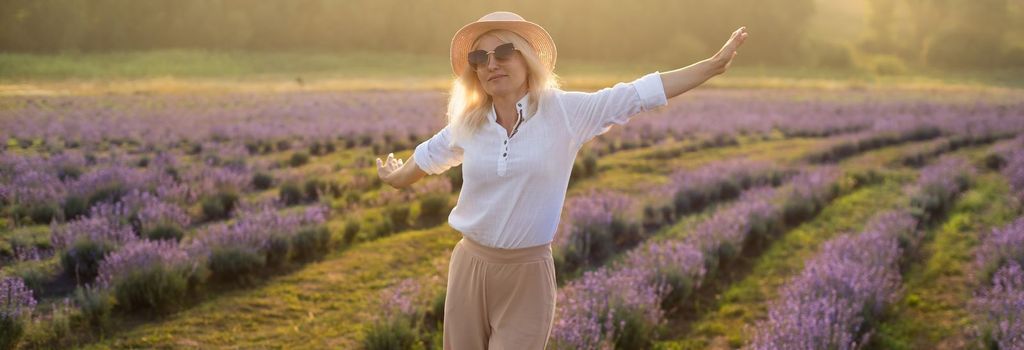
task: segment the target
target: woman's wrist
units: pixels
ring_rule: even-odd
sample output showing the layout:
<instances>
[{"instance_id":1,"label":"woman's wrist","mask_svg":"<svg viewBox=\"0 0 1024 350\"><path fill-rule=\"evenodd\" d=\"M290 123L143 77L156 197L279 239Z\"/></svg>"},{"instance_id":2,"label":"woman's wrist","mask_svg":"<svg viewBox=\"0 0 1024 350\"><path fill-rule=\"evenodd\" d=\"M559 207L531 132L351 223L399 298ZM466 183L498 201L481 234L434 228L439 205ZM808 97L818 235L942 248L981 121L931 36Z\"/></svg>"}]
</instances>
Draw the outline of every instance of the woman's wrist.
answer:
<instances>
[{"instance_id":1,"label":"woman's wrist","mask_svg":"<svg viewBox=\"0 0 1024 350\"><path fill-rule=\"evenodd\" d=\"M723 58L716 54L716 55L704 60L706 64L706 71L709 77L713 77L721 74L725 72L726 62Z\"/></svg>"},{"instance_id":2,"label":"woman's wrist","mask_svg":"<svg viewBox=\"0 0 1024 350\"><path fill-rule=\"evenodd\" d=\"M394 171L386 175L383 181L393 187L397 189L402 189L407 187L411 184L409 179L410 175L408 172L409 170L408 166L415 166L406 163Z\"/></svg>"},{"instance_id":3,"label":"woman's wrist","mask_svg":"<svg viewBox=\"0 0 1024 350\"><path fill-rule=\"evenodd\" d=\"M401 189L403 186L399 183L395 177L398 172L398 170L395 171L385 176L382 180L385 183L392 187L397 189Z\"/></svg>"}]
</instances>

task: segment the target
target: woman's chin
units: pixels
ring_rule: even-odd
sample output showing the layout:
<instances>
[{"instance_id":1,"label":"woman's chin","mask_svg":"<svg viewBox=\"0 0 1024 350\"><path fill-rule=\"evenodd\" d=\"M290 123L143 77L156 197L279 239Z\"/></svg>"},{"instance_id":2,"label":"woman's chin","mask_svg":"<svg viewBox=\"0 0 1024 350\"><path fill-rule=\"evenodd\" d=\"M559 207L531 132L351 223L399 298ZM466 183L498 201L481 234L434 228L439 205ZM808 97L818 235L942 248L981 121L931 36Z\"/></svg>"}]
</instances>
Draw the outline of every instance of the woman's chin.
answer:
<instances>
[{"instance_id":1,"label":"woman's chin","mask_svg":"<svg viewBox=\"0 0 1024 350\"><path fill-rule=\"evenodd\" d=\"M486 89L490 95L499 95L508 93L512 90L507 84L500 82L493 82L487 86L490 88Z\"/></svg>"}]
</instances>

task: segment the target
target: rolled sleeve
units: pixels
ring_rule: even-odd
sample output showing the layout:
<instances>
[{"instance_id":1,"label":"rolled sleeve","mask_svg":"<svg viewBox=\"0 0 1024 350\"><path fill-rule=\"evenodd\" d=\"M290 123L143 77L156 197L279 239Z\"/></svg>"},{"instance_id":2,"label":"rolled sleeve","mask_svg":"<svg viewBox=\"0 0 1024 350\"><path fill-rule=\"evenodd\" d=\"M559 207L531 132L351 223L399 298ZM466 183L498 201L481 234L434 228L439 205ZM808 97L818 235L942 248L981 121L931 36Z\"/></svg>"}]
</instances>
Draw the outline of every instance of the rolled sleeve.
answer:
<instances>
[{"instance_id":1,"label":"rolled sleeve","mask_svg":"<svg viewBox=\"0 0 1024 350\"><path fill-rule=\"evenodd\" d=\"M660 72L656 71L631 82L620 82L611 87L605 88L592 93L580 92L564 92L562 99L563 105L566 109L568 123L574 135L574 142L579 146L597 136L606 132L616 124L623 125L627 123L631 117L641 112L652 110L668 104Z\"/></svg>"},{"instance_id":2,"label":"rolled sleeve","mask_svg":"<svg viewBox=\"0 0 1024 350\"><path fill-rule=\"evenodd\" d=\"M462 163L463 157L463 150L459 147L451 144L451 136L449 127L445 127L429 139L417 145L414 151L414 161L423 171L429 174L439 174Z\"/></svg>"},{"instance_id":3,"label":"rolled sleeve","mask_svg":"<svg viewBox=\"0 0 1024 350\"><path fill-rule=\"evenodd\" d=\"M644 111L651 110L668 104L664 88L664 84L659 72L654 72L638 79L633 84L642 103Z\"/></svg>"}]
</instances>

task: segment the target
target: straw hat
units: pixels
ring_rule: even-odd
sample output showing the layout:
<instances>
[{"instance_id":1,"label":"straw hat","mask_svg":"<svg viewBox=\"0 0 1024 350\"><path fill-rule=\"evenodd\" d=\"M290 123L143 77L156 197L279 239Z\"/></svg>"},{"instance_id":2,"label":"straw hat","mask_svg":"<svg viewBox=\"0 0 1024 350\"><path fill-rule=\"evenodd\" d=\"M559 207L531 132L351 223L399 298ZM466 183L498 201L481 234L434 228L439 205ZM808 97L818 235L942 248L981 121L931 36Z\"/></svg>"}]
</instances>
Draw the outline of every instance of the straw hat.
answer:
<instances>
[{"instance_id":1,"label":"straw hat","mask_svg":"<svg viewBox=\"0 0 1024 350\"><path fill-rule=\"evenodd\" d=\"M541 61L547 65L548 69L553 70L556 59L556 47L551 37L545 29L534 23L525 20L516 13L500 11L490 13L473 22L466 25L456 32L452 40L451 49L451 64L456 77L468 66L467 57L474 41L479 35L494 29L505 29L517 33L528 41L538 55Z\"/></svg>"}]
</instances>

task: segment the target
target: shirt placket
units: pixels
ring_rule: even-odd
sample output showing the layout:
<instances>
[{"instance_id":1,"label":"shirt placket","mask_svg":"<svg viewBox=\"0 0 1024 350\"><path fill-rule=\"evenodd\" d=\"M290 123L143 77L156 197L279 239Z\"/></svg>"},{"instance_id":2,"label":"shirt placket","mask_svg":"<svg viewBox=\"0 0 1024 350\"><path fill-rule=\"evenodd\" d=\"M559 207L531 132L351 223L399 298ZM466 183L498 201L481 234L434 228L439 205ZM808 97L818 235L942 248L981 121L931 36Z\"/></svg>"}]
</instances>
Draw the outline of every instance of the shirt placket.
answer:
<instances>
[{"instance_id":1,"label":"shirt placket","mask_svg":"<svg viewBox=\"0 0 1024 350\"><path fill-rule=\"evenodd\" d=\"M508 158L510 150L509 146L511 137L515 136L523 119L523 102L517 102L517 121L510 136L502 127L502 135L504 138L500 149L498 153L498 165L497 174L500 176L506 176L508 169Z\"/></svg>"}]
</instances>

